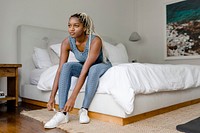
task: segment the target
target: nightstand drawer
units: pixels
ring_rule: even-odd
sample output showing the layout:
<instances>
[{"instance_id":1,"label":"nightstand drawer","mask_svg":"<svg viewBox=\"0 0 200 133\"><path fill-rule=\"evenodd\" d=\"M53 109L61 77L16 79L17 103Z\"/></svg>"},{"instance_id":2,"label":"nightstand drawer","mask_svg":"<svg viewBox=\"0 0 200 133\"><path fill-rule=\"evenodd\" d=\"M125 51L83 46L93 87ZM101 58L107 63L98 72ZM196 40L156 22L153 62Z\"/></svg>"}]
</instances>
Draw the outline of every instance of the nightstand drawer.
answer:
<instances>
[{"instance_id":1,"label":"nightstand drawer","mask_svg":"<svg viewBox=\"0 0 200 133\"><path fill-rule=\"evenodd\" d=\"M0 68L0 77L15 77L16 75L15 70L16 72L15 68Z\"/></svg>"}]
</instances>

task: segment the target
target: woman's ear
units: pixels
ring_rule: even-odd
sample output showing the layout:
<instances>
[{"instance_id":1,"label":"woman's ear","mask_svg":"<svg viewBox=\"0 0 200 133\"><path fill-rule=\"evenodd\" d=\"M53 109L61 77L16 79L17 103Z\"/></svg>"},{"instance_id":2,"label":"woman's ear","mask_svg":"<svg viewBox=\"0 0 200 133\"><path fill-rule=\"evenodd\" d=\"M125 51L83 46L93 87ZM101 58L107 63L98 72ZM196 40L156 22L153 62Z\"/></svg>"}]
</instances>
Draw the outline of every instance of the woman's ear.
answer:
<instances>
[{"instance_id":1,"label":"woman's ear","mask_svg":"<svg viewBox=\"0 0 200 133\"><path fill-rule=\"evenodd\" d=\"M84 30L85 33L86 31L86 27L85 26L83 30Z\"/></svg>"}]
</instances>

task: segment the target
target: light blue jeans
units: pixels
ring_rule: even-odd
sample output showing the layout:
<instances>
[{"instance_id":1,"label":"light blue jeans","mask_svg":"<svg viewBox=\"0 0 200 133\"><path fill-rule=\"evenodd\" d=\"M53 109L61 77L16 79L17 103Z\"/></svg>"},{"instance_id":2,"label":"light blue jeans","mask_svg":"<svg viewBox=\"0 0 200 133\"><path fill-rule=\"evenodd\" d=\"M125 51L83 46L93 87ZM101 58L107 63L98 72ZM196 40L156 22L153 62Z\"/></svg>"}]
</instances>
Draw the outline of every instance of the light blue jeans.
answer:
<instances>
[{"instance_id":1,"label":"light blue jeans","mask_svg":"<svg viewBox=\"0 0 200 133\"><path fill-rule=\"evenodd\" d=\"M72 76L79 77L80 74L83 66L84 65L78 62L68 62L64 64L63 63L62 69L60 74L59 85L59 106L60 109L63 109L68 99L68 93L70 88ZM87 77L88 75L85 91L85 95L84 100L82 106L82 108L88 109L98 88L99 78L112 66L110 62L106 63L100 63L92 65L90 68Z\"/></svg>"}]
</instances>

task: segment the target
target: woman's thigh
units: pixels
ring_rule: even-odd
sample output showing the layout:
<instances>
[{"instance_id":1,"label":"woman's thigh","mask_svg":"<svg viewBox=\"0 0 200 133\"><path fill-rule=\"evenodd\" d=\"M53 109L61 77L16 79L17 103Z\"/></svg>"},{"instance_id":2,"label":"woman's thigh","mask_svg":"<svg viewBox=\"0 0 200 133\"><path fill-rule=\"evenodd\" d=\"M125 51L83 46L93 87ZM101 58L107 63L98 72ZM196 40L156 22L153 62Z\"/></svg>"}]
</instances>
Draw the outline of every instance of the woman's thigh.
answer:
<instances>
[{"instance_id":1,"label":"woman's thigh","mask_svg":"<svg viewBox=\"0 0 200 133\"><path fill-rule=\"evenodd\" d=\"M83 66L81 63L77 62L66 62L68 63L64 63L62 69L62 71L66 71L65 72L70 74L72 76L79 77L81 71Z\"/></svg>"},{"instance_id":2,"label":"woman's thigh","mask_svg":"<svg viewBox=\"0 0 200 133\"><path fill-rule=\"evenodd\" d=\"M102 76L108 69L112 66L111 63L99 63L97 64L96 64L92 66L91 67L89 70L88 76L92 76L93 77L92 75L94 75L98 77Z\"/></svg>"}]
</instances>

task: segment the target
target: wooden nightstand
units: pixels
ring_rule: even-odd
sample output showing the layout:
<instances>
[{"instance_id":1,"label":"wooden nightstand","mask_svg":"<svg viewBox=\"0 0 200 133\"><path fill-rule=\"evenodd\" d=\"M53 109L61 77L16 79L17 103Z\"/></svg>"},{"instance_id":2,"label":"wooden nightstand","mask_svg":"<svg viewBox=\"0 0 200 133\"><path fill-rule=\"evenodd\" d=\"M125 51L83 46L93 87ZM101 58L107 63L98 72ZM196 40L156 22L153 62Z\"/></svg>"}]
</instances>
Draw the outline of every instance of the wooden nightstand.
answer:
<instances>
[{"instance_id":1,"label":"wooden nightstand","mask_svg":"<svg viewBox=\"0 0 200 133\"><path fill-rule=\"evenodd\" d=\"M18 104L18 68L23 66L20 64L0 64L0 77L7 77L7 96L4 98L0 98L0 100L7 100L9 104L11 103L15 105L17 108Z\"/></svg>"}]
</instances>

